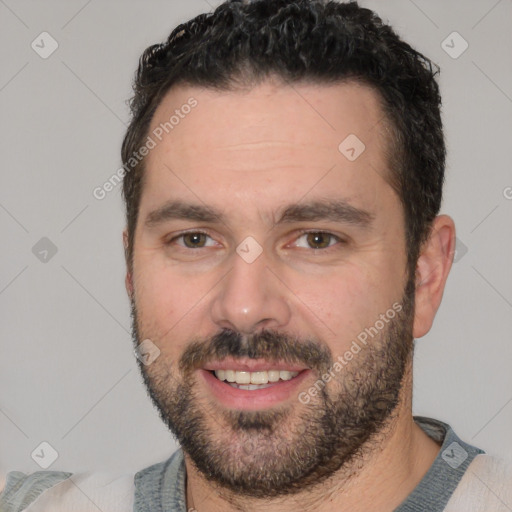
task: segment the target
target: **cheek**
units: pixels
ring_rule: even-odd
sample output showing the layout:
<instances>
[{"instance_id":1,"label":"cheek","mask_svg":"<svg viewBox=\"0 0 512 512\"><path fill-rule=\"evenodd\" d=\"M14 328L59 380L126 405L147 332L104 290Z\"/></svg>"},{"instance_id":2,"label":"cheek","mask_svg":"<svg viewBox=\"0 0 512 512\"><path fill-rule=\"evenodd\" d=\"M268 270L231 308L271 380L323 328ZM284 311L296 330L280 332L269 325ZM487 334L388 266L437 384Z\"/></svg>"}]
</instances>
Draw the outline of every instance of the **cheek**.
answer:
<instances>
[{"instance_id":1,"label":"cheek","mask_svg":"<svg viewBox=\"0 0 512 512\"><path fill-rule=\"evenodd\" d=\"M139 311L146 316L146 312L150 317L157 318L164 314L168 314L170 305L172 302L172 294L176 289L172 287L172 283L168 275L155 265L147 264L149 265L141 265L134 270L135 294Z\"/></svg>"},{"instance_id":2,"label":"cheek","mask_svg":"<svg viewBox=\"0 0 512 512\"><path fill-rule=\"evenodd\" d=\"M301 325L310 332L314 325L318 326L317 335L329 345L335 357L345 352L355 337L367 328L374 325L380 315L386 312L401 295L397 287L392 285L390 280L384 278L384 271L381 266L369 265L348 265L343 268L331 273L327 276L304 280L303 276L295 276L295 282L290 288L294 290L298 298L296 315L300 318L308 320Z\"/></svg>"},{"instance_id":3,"label":"cheek","mask_svg":"<svg viewBox=\"0 0 512 512\"><path fill-rule=\"evenodd\" d=\"M182 283L173 280L171 274L153 264L144 265L134 268L135 296L140 335L150 339L156 343L162 352L169 350L167 339L181 339L176 335L179 329L179 319L186 314L188 301Z\"/></svg>"},{"instance_id":4,"label":"cheek","mask_svg":"<svg viewBox=\"0 0 512 512\"><path fill-rule=\"evenodd\" d=\"M320 330L318 333L321 338L334 340L338 343L358 329L368 316L368 312L373 310L376 297L372 281L362 267L348 265L343 268L321 276L310 277L305 279L303 275L295 276L290 287L296 294L299 300L295 301L299 318L309 318L312 323L309 328L317 324Z\"/></svg>"},{"instance_id":5,"label":"cheek","mask_svg":"<svg viewBox=\"0 0 512 512\"><path fill-rule=\"evenodd\" d=\"M139 265L134 267L135 295L140 334L155 341L162 353L171 355L181 353L193 337L198 334L199 318L206 318L204 309L208 301L200 299L206 296L213 285L209 279L184 274L176 268L163 265L154 260L144 263L139 259Z\"/></svg>"}]
</instances>

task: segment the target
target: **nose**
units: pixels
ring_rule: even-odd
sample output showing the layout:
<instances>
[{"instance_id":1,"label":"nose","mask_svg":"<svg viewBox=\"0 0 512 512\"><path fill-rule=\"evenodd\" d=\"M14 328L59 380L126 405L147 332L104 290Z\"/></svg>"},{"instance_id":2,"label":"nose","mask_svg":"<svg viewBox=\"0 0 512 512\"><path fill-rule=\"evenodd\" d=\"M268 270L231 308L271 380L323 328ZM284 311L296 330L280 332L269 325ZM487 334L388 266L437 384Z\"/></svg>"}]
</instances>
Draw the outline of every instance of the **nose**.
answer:
<instances>
[{"instance_id":1,"label":"nose","mask_svg":"<svg viewBox=\"0 0 512 512\"><path fill-rule=\"evenodd\" d=\"M211 305L211 313L212 319L219 327L233 330L246 334L250 334L262 329L276 329L289 323L291 315L289 304L286 294L287 290L282 281L277 278L275 270L269 270L268 262L264 252L254 261L250 264L237 254L233 254L233 264L231 269L215 288L217 292Z\"/></svg>"}]
</instances>

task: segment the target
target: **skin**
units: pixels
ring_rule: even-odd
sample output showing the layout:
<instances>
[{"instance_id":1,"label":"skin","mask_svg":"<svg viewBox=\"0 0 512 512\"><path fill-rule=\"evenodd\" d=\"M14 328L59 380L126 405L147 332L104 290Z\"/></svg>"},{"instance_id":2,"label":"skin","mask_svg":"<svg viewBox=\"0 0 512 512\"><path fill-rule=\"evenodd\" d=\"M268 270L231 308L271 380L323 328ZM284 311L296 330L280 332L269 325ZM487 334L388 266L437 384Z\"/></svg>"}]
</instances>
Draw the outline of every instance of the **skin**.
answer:
<instances>
[{"instance_id":1,"label":"skin","mask_svg":"<svg viewBox=\"0 0 512 512\"><path fill-rule=\"evenodd\" d=\"M320 339L336 357L345 353L359 332L371 325L401 297L407 277L404 216L398 197L384 178L387 172L385 126L377 95L371 88L353 83L330 85L284 85L270 80L245 92L222 92L182 86L170 90L155 113L149 132L166 120L193 95L199 105L146 156L146 174L135 235L133 268L128 267L125 287L137 306L142 335L153 340L160 350L159 363L177 361L194 336L207 339L224 327L247 335L263 328ZM393 510L417 485L439 452L439 447L412 420L412 367L406 369L395 418L381 434L379 449L364 452L357 464L342 468L337 475L317 487L295 495L264 501L236 497L206 480L185 454L187 473L187 506L212 512L237 510L282 512L296 510L336 511ZM423 247L417 265L413 336L418 339L429 331L441 300L454 253L455 227L451 218L442 214L434 219L431 235ZM374 216L368 228L330 221L312 221L274 226L274 221L285 204L316 200L342 199ZM212 223L172 220L150 228L144 224L148 214L173 198L222 210L226 222ZM349 241L344 245L331 238L329 249L311 249L299 229L327 232ZM208 231L208 247L187 249L182 238L167 246L165 242L187 230ZM353 163L338 151L338 146L349 134L355 134L367 147ZM236 253L237 246L250 235L264 250L250 265ZM208 388L198 379L194 388L199 400L212 400ZM299 412L301 405L293 396L286 405ZM317 379L313 376L301 385L305 391ZM221 435L220 426L213 417L211 425Z\"/></svg>"}]
</instances>

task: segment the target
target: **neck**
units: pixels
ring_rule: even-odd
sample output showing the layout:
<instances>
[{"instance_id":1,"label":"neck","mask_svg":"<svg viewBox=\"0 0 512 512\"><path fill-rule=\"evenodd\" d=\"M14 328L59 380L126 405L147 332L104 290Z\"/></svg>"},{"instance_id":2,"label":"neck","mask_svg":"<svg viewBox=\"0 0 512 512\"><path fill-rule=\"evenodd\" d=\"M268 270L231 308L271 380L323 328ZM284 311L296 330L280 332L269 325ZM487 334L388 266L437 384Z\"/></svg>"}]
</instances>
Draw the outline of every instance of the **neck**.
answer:
<instances>
[{"instance_id":1,"label":"neck","mask_svg":"<svg viewBox=\"0 0 512 512\"><path fill-rule=\"evenodd\" d=\"M186 453L185 458L187 474L187 510L215 512L237 512L242 510L248 512L293 512L300 510L307 512L361 512L369 510L392 511L410 494L431 466L439 451L440 446L425 434L414 421L412 415L412 369L409 365L403 381L399 404L383 428L363 446L360 457L349 462L319 486L307 489L300 493L266 500L242 497L215 485L205 479L195 468Z\"/></svg>"}]
</instances>

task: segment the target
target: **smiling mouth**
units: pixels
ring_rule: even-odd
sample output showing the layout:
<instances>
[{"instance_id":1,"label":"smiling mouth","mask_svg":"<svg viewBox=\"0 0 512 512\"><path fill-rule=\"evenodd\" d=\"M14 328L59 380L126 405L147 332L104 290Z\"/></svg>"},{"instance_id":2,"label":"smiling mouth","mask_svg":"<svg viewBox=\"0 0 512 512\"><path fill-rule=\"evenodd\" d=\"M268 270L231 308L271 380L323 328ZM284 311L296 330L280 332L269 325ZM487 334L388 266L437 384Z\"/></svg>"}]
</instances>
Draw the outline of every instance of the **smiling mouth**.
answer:
<instances>
[{"instance_id":1,"label":"smiling mouth","mask_svg":"<svg viewBox=\"0 0 512 512\"><path fill-rule=\"evenodd\" d=\"M246 390L254 390L263 389L274 386L280 382L288 381L296 377L300 372L296 371L280 370L269 370L252 372L235 370L211 370L210 372L219 380L224 382L234 388Z\"/></svg>"}]
</instances>

